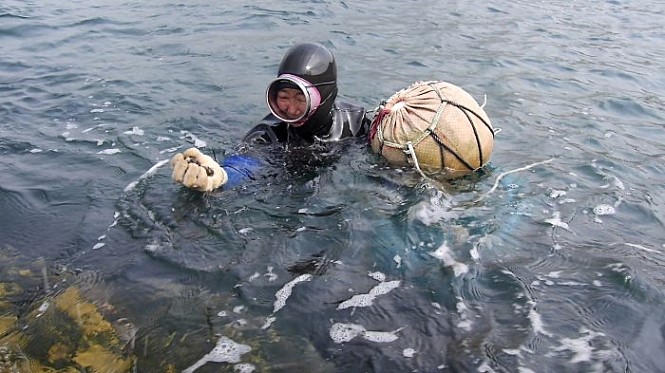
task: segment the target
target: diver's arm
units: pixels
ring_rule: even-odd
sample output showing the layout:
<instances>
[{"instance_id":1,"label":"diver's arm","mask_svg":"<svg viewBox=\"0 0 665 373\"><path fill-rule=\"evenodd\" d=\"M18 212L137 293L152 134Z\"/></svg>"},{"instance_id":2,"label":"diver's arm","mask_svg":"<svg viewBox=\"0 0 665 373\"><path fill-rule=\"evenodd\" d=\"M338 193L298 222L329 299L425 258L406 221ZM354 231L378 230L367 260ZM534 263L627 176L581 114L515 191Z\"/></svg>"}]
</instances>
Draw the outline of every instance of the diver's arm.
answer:
<instances>
[{"instance_id":1,"label":"diver's arm","mask_svg":"<svg viewBox=\"0 0 665 373\"><path fill-rule=\"evenodd\" d=\"M228 188L236 187L256 178L264 166L264 161L254 156L247 154L237 154L225 158L221 165L228 176L228 182L224 185ZM286 133L287 129L285 124L270 114L264 118L261 122L248 131L244 137L243 142L249 145L265 145L278 143L286 141L287 136Z\"/></svg>"},{"instance_id":2,"label":"diver's arm","mask_svg":"<svg viewBox=\"0 0 665 373\"><path fill-rule=\"evenodd\" d=\"M243 184L251 180L255 179L263 166L263 162L259 159L247 154L237 154L225 158L221 165L222 169L227 173L228 180L224 186L227 188L232 188Z\"/></svg>"}]
</instances>

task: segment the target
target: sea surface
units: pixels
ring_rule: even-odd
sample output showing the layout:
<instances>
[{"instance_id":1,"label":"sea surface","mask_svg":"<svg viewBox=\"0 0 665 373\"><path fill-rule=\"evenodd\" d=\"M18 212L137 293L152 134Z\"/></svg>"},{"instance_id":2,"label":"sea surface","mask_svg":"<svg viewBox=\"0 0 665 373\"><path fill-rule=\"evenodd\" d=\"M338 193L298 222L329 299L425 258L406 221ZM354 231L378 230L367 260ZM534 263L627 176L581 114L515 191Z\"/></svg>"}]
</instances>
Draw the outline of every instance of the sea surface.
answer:
<instances>
[{"instance_id":1,"label":"sea surface","mask_svg":"<svg viewBox=\"0 0 665 373\"><path fill-rule=\"evenodd\" d=\"M64 287L58 277L81 289L112 324L131 325L125 353L134 356L132 372L665 372L665 80L665 3L653 0L457 1L309 1L5 0L0 3L0 272L0 283L16 283L29 293L19 299L0 293L5 317L14 317L20 326L0 330L0 352L44 364L51 331L41 328L19 346L8 342L7 335L34 331L25 315L42 307ZM381 101L417 80L442 80L458 85L482 103L498 133L489 167L475 176L433 184L412 170L391 169L362 140L341 143L328 162L301 166L293 159L275 166L271 176L205 196L173 184L167 159L193 145L220 159L237 151L244 133L267 113L263 94L285 51L297 42L319 42L330 48L337 58L340 98L373 110ZM14 277L9 268L30 270Z\"/></svg>"}]
</instances>

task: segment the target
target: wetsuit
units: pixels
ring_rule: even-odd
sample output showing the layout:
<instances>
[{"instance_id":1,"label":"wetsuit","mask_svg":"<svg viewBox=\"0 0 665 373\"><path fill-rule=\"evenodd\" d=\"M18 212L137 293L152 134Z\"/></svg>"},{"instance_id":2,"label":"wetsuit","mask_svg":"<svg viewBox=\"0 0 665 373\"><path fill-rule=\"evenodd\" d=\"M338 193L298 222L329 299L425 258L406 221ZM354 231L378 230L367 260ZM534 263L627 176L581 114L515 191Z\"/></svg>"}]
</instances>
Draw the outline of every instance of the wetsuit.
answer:
<instances>
[{"instance_id":1,"label":"wetsuit","mask_svg":"<svg viewBox=\"0 0 665 373\"><path fill-rule=\"evenodd\" d=\"M284 56L278 70L278 78L270 84L266 92L266 99L271 113L247 133L243 141L249 145L288 143L301 144L328 143L351 137L365 136L370 123L365 108L344 102L336 102L337 90L336 64L332 53L320 44L307 43L294 46ZM314 105L301 125L295 127L284 118L279 118L271 103L279 84L289 83L289 77L295 77L304 89L306 94L315 93ZM258 157L246 153L227 157L221 164L228 176L227 187L233 187L253 178L260 172L264 162Z\"/></svg>"}]
</instances>

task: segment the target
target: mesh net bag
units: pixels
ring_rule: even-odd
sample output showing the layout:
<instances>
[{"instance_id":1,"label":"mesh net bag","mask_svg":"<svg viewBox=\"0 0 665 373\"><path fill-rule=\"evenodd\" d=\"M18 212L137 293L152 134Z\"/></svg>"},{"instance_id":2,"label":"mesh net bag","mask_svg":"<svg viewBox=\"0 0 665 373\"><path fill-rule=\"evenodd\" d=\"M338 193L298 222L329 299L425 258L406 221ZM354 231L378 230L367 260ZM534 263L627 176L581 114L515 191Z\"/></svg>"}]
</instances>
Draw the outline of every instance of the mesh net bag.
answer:
<instances>
[{"instance_id":1,"label":"mesh net bag","mask_svg":"<svg viewBox=\"0 0 665 373\"><path fill-rule=\"evenodd\" d=\"M370 129L370 141L373 151L379 154L394 166L415 166L420 172L437 173L444 171L453 174L463 174L479 169L489 161L493 148L494 130L486 113L470 95L461 88L450 83L435 81L416 83L394 94L379 109Z\"/></svg>"}]
</instances>

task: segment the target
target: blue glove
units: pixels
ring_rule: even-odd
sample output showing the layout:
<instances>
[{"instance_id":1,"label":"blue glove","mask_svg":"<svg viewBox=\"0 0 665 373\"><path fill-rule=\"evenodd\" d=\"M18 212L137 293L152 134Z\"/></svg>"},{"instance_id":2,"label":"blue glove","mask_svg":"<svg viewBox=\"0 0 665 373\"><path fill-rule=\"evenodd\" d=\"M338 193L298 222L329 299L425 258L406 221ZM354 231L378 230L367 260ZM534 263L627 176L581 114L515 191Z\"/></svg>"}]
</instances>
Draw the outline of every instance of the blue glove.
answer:
<instances>
[{"instance_id":1,"label":"blue glove","mask_svg":"<svg viewBox=\"0 0 665 373\"><path fill-rule=\"evenodd\" d=\"M225 158L221 165L228 177L228 181L225 183L225 187L232 188L254 179L264 164L260 160L251 156L244 154L240 155L235 155Z\"/></svg>"}]
</instances>

